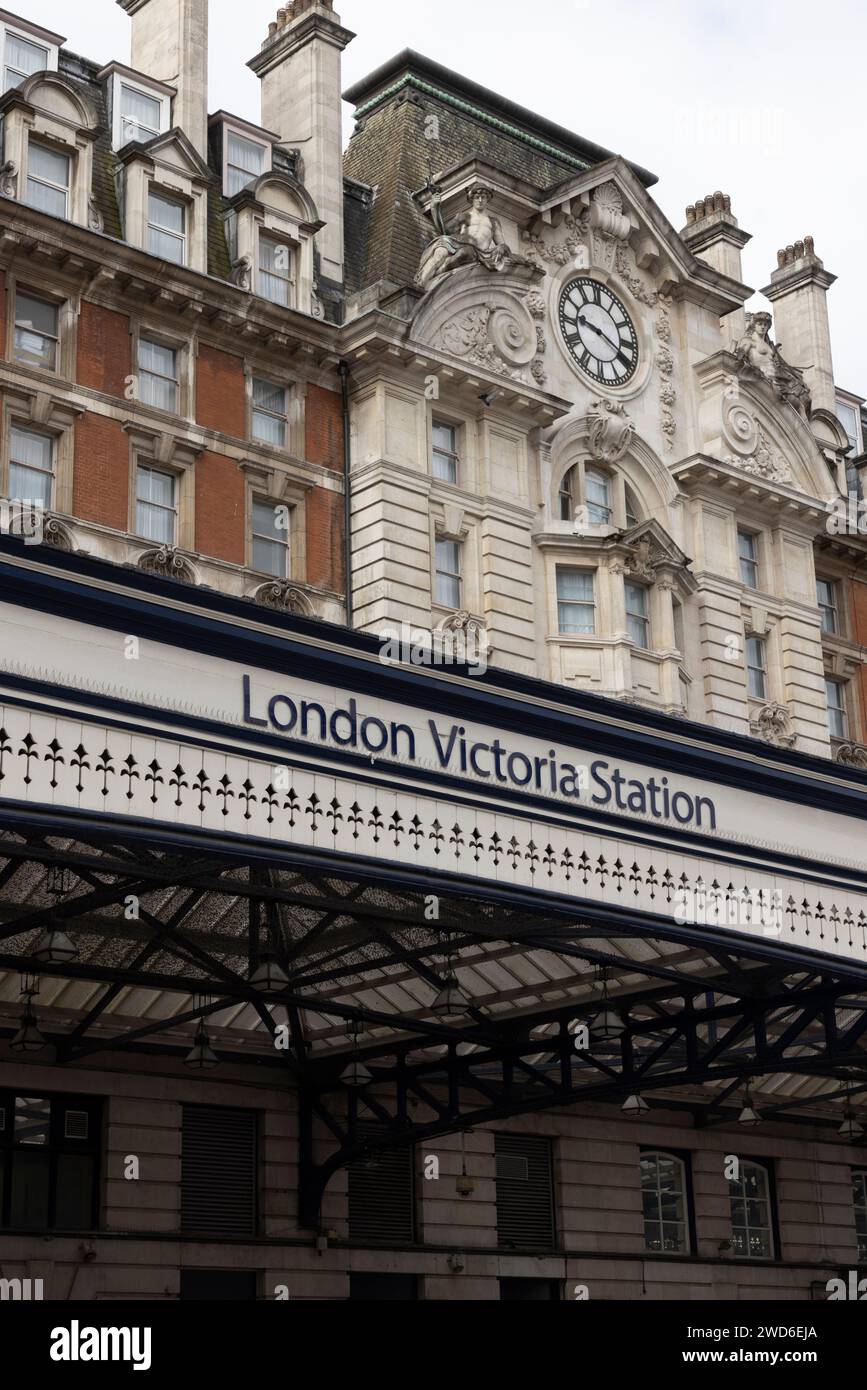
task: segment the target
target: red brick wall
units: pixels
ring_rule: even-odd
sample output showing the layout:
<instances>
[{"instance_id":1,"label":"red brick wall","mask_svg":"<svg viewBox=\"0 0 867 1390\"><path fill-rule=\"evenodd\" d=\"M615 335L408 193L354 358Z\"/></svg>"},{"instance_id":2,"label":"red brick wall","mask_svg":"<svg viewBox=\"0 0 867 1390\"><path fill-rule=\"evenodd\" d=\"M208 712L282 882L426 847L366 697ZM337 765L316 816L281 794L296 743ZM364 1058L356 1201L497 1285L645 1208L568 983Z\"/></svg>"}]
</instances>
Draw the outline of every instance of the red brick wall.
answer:
<instances>
[{"instance_id":1,"label":"red brick wall","mask_svg":"<svg viewBox=\"0 0 867 1390\"><path fill-rule=\"evenodd\" d=\"M245 380L243 360L203 344L199 347L196 371L196 420L203 426L241 438L246 437Z\"/></svg>"},{"instance_id":2,"label":"red brick wall","mask_svg":"<svg viewBox=\"0 0 867 1390\"><path fill-rule=\"evenodd\" d=\"M132 373L130 329L129 317L83 299L78 325L77 360L77 376L79 384L124 399L127 379Z\"/></svg>"},{"instance_id":3,"label":"red brick wall","mask_svg":"<svg viewBox=\"0 0 867 1390\"><path fill-rule=\"evenodd\" d=\"M205 452L197 460L195 466L195 549L202 554L239 564L245 563L245 480L235 461L213 453Z\"/></svg>"},{"instance_id":4,"label":"red brick wall","mask_svg":"<svg viewBox=\"0 0 867 1390\"><path fill-rule=\"evenodd\" d=\"M344 558L343 553L343 494L320 488L315 488L306 495L306 507L307 582L328 588L343 593Z\"/></svg>"},{"instance_id":5,"label":"red brick wall","mask_svg":"<svg viewBox=\"0 0 867 1390\"><path fill-rule=\"evenodd\" d=\"M342 472L344 467L343 440L342 399L340 393L330 391L310 383L308 388L305 415L305 439L307 460Z\"/></svg>"},{"instance_id":6,"label":"red brick wall","mask_svg":"<svg viewBox=\"0 0 867 1390\"><path fill-rule=\"evenodd\" d=\"M73 484L73 511L76 516L125 531L128 527L129 456L129 442L119 422L88 412L75 423L74 475Z\"/></svg>"},{"instance_id":7,"label":"red brick wall","mask_svg":"<svg viewBox=\"0 0 867 1390\"><path fill-rule=\"evenodd\" d=\"M854 640L862 645L867 645L867 582L853 577L849 582L850 596L850 605L851 635ZM853 730L853 735L858 737L860 741L867 741L867 668L861 665L854 683L858 698L860 731Z\"/></svg>"}]
</instances>

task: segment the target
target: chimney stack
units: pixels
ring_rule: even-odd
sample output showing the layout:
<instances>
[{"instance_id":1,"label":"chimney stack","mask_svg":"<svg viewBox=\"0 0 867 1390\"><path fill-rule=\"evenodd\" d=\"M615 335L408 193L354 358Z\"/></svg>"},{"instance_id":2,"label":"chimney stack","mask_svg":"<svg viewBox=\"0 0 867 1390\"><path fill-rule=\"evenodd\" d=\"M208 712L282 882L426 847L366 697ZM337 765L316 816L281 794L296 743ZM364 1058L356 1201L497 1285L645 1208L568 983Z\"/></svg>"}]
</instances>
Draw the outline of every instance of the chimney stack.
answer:
<instances>
[{"instance_id":1,"label":"chimney stack","mask_svg":"<svg viewBox=\"0 0 867 1390\"><path fill-rule=\"evenodd\" d=\"M202 158L207 159L208 13L208 0L116 0L132 21L131 65L135 70L174 87L178 93L173 102L173 125L180 127Z\"/></svg>"},{"instance_id":2,"label":"chimney stack","mask_svg":"<svg viewBox=\"0 0 867 1390\"><path fill-rule=\"evenodd\" d=\"M280 8L258 55L248 64L262 81L262 126L279 134L282 145L301 151L304 184L314 201L320 218L327 224L317 236L323 277L340 284L343 279L343 176L341 90L341 53L355 35L343 28L330 0L294 0Z\"/></svg>"},{"instance_id":3,"label":"chimney stack","mask_svg":"<svg viewBox=\"0 0 867 1390\"><path fill-rule=\"evenodd\" d=\"M822 408L834 415L836 408L836 394L834 382L830 332L826 294L836 277L825 270L822 262L815 253L813 238L808 236L777 252L778 267L771 275L771 284L761 291L774 305L774 328L775 338L787 363L801 369L811 391L813 412Z\"/></svg>"},{"instance_id":4,"label":"chimney stack","mask_svg":"<svg viewBox=\"0 0 867 1390\"><path fill-rule=\"evenodd\" d=\"M701 199L686 208L686 225L680 233L681 238L692 253L720 272L739 283L743 283L741 253L743 248L751 239L751 235L739 228L737 220L732 213L730 196L718 191ZM733 339L739 339L745 330L745 314L743 308L726 315L720 324Z\"/></svg>"}]
</instances>

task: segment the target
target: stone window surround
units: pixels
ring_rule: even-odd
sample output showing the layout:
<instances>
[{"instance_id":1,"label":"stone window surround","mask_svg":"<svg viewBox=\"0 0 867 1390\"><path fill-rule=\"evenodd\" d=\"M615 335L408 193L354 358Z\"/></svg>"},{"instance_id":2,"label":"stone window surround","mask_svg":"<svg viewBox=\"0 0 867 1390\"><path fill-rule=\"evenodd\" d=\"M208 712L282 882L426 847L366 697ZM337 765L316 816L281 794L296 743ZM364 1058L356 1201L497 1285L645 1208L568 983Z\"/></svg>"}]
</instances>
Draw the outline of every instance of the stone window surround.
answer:
<instances>
[{"instance_id":1,"label":"stone window surround","mask_svg":"<svg viewBox=\"0 0 867 1390\"><path fill-rule=\"evenodd\" d=\"M166 134L171 127L172 101L177 92L175 88L119 63L112 63L99 72L99 79L106 82L107 100L111 121L112 149L117 150L129 142L124 140L121 125L121 87L126 86L160 103L160 125L159 134Z\"/></svg>"},{"instance_id":2,"label":"stone window surround","mask_svg":"<svg viewBox=\"0 0 867 1390\"><path fill-rule=\"evenodd\" d=\"M70 181L66 221L85 226L92 225L91 195L93 174L93 144L97 134L96 130L30 104L19 89L5 110L3 142L3 158L14 167L15 197L26 206L26 200L31 142L43 145L58 154L68 156L70 163ZM43 80L57 85L68 96L68 90L61 76L54 75ZM39 85L31 79L27 86Z\"/></svg>"},{"instance_id":3,"label":"stone window surround","mask_svg":"<svg viewBox=\"0 0 867 1390\"><path fill-rule=\"evenodd\" d=\"M306 495L315 486L312 482L294 477L279 467L272 467L254 460L245 460L239 466L245 478L245 566L261 583L275 577L253 568L253 540L252 533L253 501L259 501L288 506L290 513L290 524L288 537L289 551L289 570L286 579L301 584L307 583L306 528Z\"/></svg>"},{"instance_id":4,"label":"stone window surround","mask_svg":"<svg viewBox=\"0 0 867 1390\"><path fill-rule=\"evenodd\" d=\"M786 681L779 642L778 619L759 607L747 607L744 611L743 674L745 694L751 719L765 705L771 703L786 703ZM763 640L765 657L765 694L763 699L749 694L747 663L747 639L753 637Z\"/></svg>"},{"instance_id":5,"label":"stone window surround","mask_svg":"<svg viewBox=\"0 0 867 1390\"><path fill-rule=\"evenodd\" d=\"M297 459L305 458L305 416L306 382L296 377L285 377L283 373L267 365L263 366L247 359L244 366L245 378L245 431L247 444L268 454L275 453L279 456L288 454ZM253 398L253 377L284 387L287 393L287 434L285 447L281 448L265 441L253 438L252 430Z\"/></svg>"},{"instance_id":6,"label":"stone window surround","mask_svg":"<svg viewBox=\"0 0 867 1390\"><path fill-rule=\"evenodd\" d=\"M149 253L149 195L151 190L183 204L186 210L186 259L183 267L168 263L171 271L182 272L184 268L206 274L208 269L207 240L207 184L200 176L188 173L167 161L148 154L135 154L123 162L123 200L124 234L129 244Z\"/></svg>"},{"instance_id":7,"label":"stone window surround","mask_svg":"<svg viewBox=\"0 0 867 1390\"><path fill-rule=\"evenodd\" d=\"M72 514L73 492L74 441L74 424L76 419L84 414L84 408L52 395L48 390L29 390L19 387L5 389L3 405L3 442L0 457L0 495L5 495L9 476L11 430L13 425L50 435L54 438L54 484L51 511L67 515Z\"/></svg>"},{"instance_id":8,"label":"stone window surround","mask_svg":"<svg viewBox=\"0 0 867 1390\"><path fill-rule=\"evenodd\" d=\"M468 516L459 505L444 504L441 509L441 515L432 515L430 542L430 582L431 604L435 622L456 612L467 611L481 620L481 579L479 571L479 526L478 519ZM436 544L437 540L449 540L458 542L461 548L461 601L459 607L453 608L436 602Z\"/></svg>"},{"instance_id":9,"label":"stone window surround","mask_svg":"<svg viewBox=\"0 0 867 1390\"><path fill-rule=\"evenodd\" d=\"M131 351L131 362L135 388L133 399L137 410L152 415L155 421L187 421L192 419L195 398L194 368L195 346L190 340L138 316L131 316L130 323ZM177 352L178 408L176 412L165 411L160 407L144 403L138 399L139 343L142 338L153 341Z\"/></svg>"},{"instance_id":10,"label":"stone window surround","mask_svg":"<svg viewBox=\"0 0 867 1390\"><path fill-rule=\"evenodd\" d=\"M135 542L145 548L155 546L159 543L139 535L137 529L137 474L139 465L155 468L174 475L178 481L177 494L177 531L173 545L183 550L191 551L195 550L195 462L202 450L201 446L169 433L150 429L135 422L128 422L122 427L130 440L127 532Z\"/></svg>"},{"instance_id":11,"label":"stone window surround","mask_svg":"<svg viewBox=\"0 0 867 1390\"><path fill-rule=\"evenodd\" d=\"M25 269L23 273L13 265L6 270L6 282L8 308L4 357L14 369L31 374L47 383L55 379L72 382L76 379L77 357L77 331L81 297L79 289L68 288L47 275L47 268L34 267L34 274L29 277ZM58 343L57 364L54 370L19 361L15 357L15 334L16 302L19 291L54 305L58 311Z\"/></svg>"}]
</instances>

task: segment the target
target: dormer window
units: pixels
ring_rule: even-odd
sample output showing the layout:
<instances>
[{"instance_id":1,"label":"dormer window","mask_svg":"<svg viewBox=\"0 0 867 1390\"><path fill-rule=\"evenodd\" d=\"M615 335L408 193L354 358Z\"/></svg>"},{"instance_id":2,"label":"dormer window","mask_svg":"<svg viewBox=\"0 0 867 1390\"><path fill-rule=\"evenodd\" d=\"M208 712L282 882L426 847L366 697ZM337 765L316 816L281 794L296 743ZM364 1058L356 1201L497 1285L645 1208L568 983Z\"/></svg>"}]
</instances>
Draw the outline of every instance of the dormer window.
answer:
<instances>
[{"instance_id":1,"label":"dormer window","mask_svg":"<svg viewBox=\"0 0 867 1390\"><path fill-rule=\"evenodd\" d=\"M227 129L225 184L226 196L232 197L246 187L265 171L268 151L266 146Z\"/></svg>"},{"instance_id":2,"label":"dormer window","mask_svg":"<svg viewBox=\"0 0 867 1390\"><path fill-rule=\"evenodd\" d=\"M98 74L102 80L110 79L107 96L111 111L112 145L116 151L131 143L144 144L167 132L171 126L172 100L175 89L115 62Z\"/></svg>"},{"instance_id":3,"label":"dormer window","mask_svg":"<svg viewBox=\"0 0 867 1390\"><path fill-rule=\"evenodd\" d=\"M48 68L48 49L7 31L5 49L4 80L4 92L18 86L26 77Z\"/></svg>"},{"instance_id":4,"label":"dormer window","mask_svg":"<svg viewBox=\"0 0 867 1390\"><path fill-rule=\"evenodd\" d=\"M61 37L22 23L14 25L0 23L0 46L2 50L3 83L2 88L4 93L21 85L27 78L35 73L48 70L56 71L58 66L58 51Z\"/></svg>"},{"instance_id":5,"label":"dormer window","mask_svg":"<svg viewBox=\"0 0 867 1390\"><path fill-rule=\"evenodd\" d=\"M29 206L61 218L67 218L71 175L71 157L43 145L31 139L29 143L26 201Z\"/></svg>"}]
</instances>

